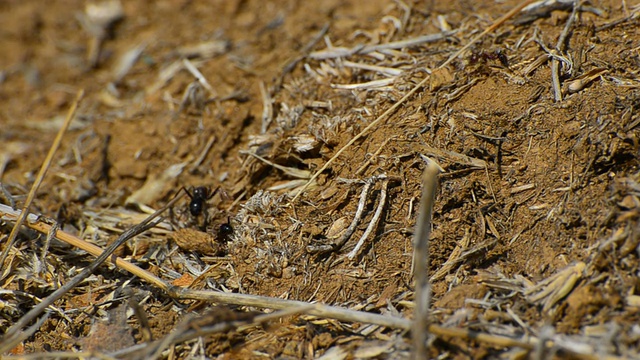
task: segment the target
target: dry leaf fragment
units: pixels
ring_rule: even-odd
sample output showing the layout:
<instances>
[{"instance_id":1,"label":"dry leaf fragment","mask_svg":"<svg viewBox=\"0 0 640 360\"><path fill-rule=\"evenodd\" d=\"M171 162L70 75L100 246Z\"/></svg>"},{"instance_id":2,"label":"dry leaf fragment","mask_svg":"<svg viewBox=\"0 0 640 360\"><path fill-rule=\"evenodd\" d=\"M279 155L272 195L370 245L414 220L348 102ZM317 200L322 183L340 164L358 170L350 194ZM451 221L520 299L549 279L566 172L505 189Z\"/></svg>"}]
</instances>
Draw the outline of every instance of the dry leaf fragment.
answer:
<instances>
[{"instance_id":1,"label":"dry leaf fragment","mask_svg":"<svg viewBox=\"0 0 640 360\"><path fill-rule=\"evenodd\" d=\"M230 47L230 43L225 40L212 40L193 45L183 46L178 49L178 53L181 57L189 59L199 58L200 59L208 59L213 57L219 55L223 54L228 51Z\"/></svg>"},{"instance_id":2,"label":"dry leaf fragment","mask_svg":"<svg viewBox=\"0 0 640 360\"><path fill-rule=\"evenodd\" d=\"M452 82L454 78L448 68L444 67L445 68L438 68L432 71L430 78L430 85L429 87L430 91L434 91L438 89L443 86Z\"/></svg>"},{"instance_id":3,"label":"dry leaf fragment","mask_svg":"<svg viewBox=\"0 0 640 360\"><path fill-rule=\"evenodd\" d=\"M329 239L333 240L339 238L344 234L348 227L350 222L347 217L342 217L333 222L333 223L326 232L325 236Z\"/></svg>"},{"instance_id":4,"label":"dry leaf fragment","mask_svg":"<svg viewBox=\"0 0 640 360\"><path fill-rule=\"evenodd\" d=\"M549 310L562 299L571 292L579 280L583 277L586 265L583 261L568 266L555 274L541 281L534 286L525 290L524 294L530 302L542 304L545 312Z\"/></svg>"},{"instance_id":5,"label":"dry leaf fragment","mask_svg":"<svg viewBox=\"0 0 640 360\"><path fill-rule=\"evenodd\" d=\"M390 351L394 343L391 341L368 341L361 346L354 352L353 357L360 359L377 358L382 356Z\"/></svg>"},{"instance_id":6,"label":"dry leaf fragment","mask_svg":"<svg viewBox=\"0 0 640 360\"><path fill-rule=\"evenodd\" d=\"M172 285L173 285L181 287L188 287L193 283L194 279L189 273L185 273L179 278L175 279L172 283Z\"/></svg>"},{"instance_id":7,"label":"dry leaf fragment","mask_svg":"<svg viewBox=\"0 0 640 360\"><path fill-rule=\"evenodd\" d=\"M121 82L123 78L127 75L142 53L145 48L147 44L144 42L129 50L120 57L114 68L112 72L113 82L117 84Z\"/></svg>"},{"instance_id":8,"label":"dry leaf fragment","mask_svg":"<svg viewBox=\"0 0 640 360\"><path fill-rule=\"evenodd\" d=\"M599 69L594 69L585 74L584 74L573 80L569 81L565 83L566 88L565 93L574 93L579 91L583 89L594 80L608 72L608 70L603 68L597 68Z\"/></svg>"},{"instance_id":9,"label":"dry leaf fragment","mask_svg":"<svg viewBox=\"0 0 640 360\"><path fill-rule=\"evenodd\" d=\"M110 0L106 1L93 3L88 3L85 8L85 13L91 24L98 27L94 29L88 29L94 31L98 31L94 36L99 36L103 34L99 31L105 31L116 22L120 20L124 17L124 11L121 2L118 0Z\"/></svg>"},{"instance_id":10,"label":"dry leaf fragment","mask_svg":"<svg viewBox=\"0 0 640 360\"><path fill-rule=\"evenodd\" d=\"M627 306L640 309L640 296L636 295L629 295L625 300Z\"/></svg>"},{"instance_id":11,"label":"dry leaf fragment","mask_svg":"<svg viewBox=\"0 0 640 360\"><path fill-rule=\"evenodd\" d=\"M317 148L320 144L316 137L310 134L301 134L290 138L293 142L293 147L297 153L302 153L307 152Z\"/></svg>"},{"instance_id":12,"label":"dry leaf fragment","mask_svg":"<svg viewBox=\"0 0 640 360\"><path fill-rule=\"evenodd\" d=\"M135 341L131 333L131 329L127 323L126 304L109 311L109 318L107 322L99 321L94 323L91 328L89 335L81 340L83 350L88 351L112 352L134 345Z\"/></svg>"},{"instance_id":13,"label":"dry leaf fragment","mask_svg":"<svg viewBox=\"0 0 640 360\"><path fill-rule=\"evenodd\" d=\"M84 14L77 14L77 18L83 27L92 37L89 48L89 60L92 67L94 67L98 64L102 47L104 40L110 36L114 25L123 19L125 15L121 2L118 0L108 0L108 1L89 3L86 5Z\"/></svg>"},{"instance_id":14,"label":"dry leaf fragment","mask_svg":"<svg viewBox=\"0 0 640 360\"><path fill-rule=\"evenodd\" d=\"M184 168L189 162L184 162L182 163L173 165L166 169L163 173L158 176L150 176L142 187L130 195L125 202L127 205L132 204L140 207L144 207L159 197L171 181L181 174Z\"/></svg>"}]
</instances>

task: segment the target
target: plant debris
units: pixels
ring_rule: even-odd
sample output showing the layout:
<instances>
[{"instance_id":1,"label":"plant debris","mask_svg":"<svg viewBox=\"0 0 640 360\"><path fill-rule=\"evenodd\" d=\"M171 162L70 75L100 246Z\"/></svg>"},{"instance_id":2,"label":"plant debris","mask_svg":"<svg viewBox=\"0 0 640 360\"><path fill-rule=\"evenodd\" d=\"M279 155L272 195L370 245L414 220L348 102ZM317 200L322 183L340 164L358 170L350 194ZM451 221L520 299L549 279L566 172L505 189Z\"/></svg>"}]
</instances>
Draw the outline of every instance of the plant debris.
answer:
<instances>
[{"instance_id":1,"label":"plant debris","mask_svg":"<svg viewBox=\"0 0 640 360\"><path fill-rule=\"evenodd\" d=\"M2 150L0 154L0 351L3 358L322 358L538 358L615 359L639 358L639 298L640 144L639 5L623 1L595 3L574 0L489 2L319 1L136 2L72 0L64 3L12 2L2 5L0 88ZM58 130L60 148L44 161ZM423 191L436 197L426 206ZM423 190L425 168L432 176ZM84 89L83 102L73 96Z\"/></svg>"}]
</instances>

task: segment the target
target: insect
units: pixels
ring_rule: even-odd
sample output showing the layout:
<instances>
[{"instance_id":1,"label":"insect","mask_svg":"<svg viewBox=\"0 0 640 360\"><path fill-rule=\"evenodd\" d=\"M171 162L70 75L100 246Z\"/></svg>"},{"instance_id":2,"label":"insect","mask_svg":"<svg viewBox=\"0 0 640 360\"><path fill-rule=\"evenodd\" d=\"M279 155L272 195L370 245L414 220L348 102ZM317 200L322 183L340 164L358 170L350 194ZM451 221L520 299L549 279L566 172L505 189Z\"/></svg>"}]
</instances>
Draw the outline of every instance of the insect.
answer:
<instances>
[{"instance_id":1,"label":"insect","mask_svg":"<svg viewBox=\"0 0 640 360\"><path fill-rule=\"evenodd\" d=\"M191 199L189 206L189 210L192 216L196 217L200 215L204 211L206 201L210 200L217 192L219 189L219 187L214 190L215 191L210 191L210 188L203 186L199 186L192 189L193 194L187 190L184 186L183 189Z\"/></svg>"},{"instance_id":2,"label":"insect","mask_svg":"<svg viewBox=\"0 0 640 360\"><path fill-rule=\"evenodd\" d=\"M217 240L220 241L229 241L230 236L232 235L234 230L230 222L230 217L228 217L226 223L221 224L219 228L218 227Z\"/></svg>"},{"instance_id":3,"label":"insect","mask_svg":"<svg viewBox=\"0 0 640 360\"><path fill-rule=\"evenodd\" d=\"M194 219L198 217L204 213L204 217L203 222L201 229L205 229L207 225L208 219L206 206L206 202L209 200L219 191L220 187L217 187L215 190L211 191L209 187L203 186L196 187L192 187L190 192L186 187L181 187L191 199L188 206L190 213Z\"/></svg>"},{"instance_id":4,"label":"insect","mask_svg":"<svg viewBox=\"0 0 640 360\"><path fill-rule=\"evenodd\" d=\"M491 52L482 50L478 51L473 51L468 61L472 64L476 64L480 62L484 62L485 63L491 60L499 60L502 65L506 68L509 68L509 64L507 56L502 49L497 49Z\"/></svg>"}]
</instances>

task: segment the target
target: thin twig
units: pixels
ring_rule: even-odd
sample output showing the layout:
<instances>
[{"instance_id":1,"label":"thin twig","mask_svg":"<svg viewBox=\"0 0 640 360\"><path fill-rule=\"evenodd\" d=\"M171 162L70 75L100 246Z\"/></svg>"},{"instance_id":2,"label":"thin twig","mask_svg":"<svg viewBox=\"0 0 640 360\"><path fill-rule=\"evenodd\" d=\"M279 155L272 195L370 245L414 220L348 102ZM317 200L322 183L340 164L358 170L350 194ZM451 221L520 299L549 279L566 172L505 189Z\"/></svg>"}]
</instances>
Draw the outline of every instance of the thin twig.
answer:
<instances>
[{"instance_id":1,"label":"thin twig","mask_svg":"<svg viewBox=\"0 0 640 360\"><path fill-rule=\"evenodd\" d=\"M166 290L168 287L162 280L135 265L120 258L116 258L115 265L155 285L164 290ZM59 229L54 236L58 239L73 246L81 249L97 257L104 252L102 248L87 242ZM33 214L29 214L27 218L27 222L25 226L44 234L50 234L52 225L48 224L40 218ZM0 204L0 219L4 221L8 221L15 222L19 215L19 211L15 211L11 209L6 205ZM183 196L182 191L179 197Z\"/></svg>"},{"instance_id":2,"label":"thin twig","mask_svg":"<svg viewBox=\"0 0 640 360\"><path fill-rule=\"evenodd\" d=\"M218 95L213 88L204 76L197 68L192 62L185 58L183 58L182 61L186 69L197 79L200 84L208 90L211 96L215 97Z\"/></svg>"},{"instance_id":3,"label":"thin twig","mask_svg":"<svg viewBox=\"0 0 640 360\"><path fill-rule=\"evenodd\" d=\"M578 11L579 11L583 3L582 1L575 1L573 7L573 11L566 23L562 33L561 33L556 44L556 49L559 51L565 51L567 43L567 39L572 28L573 24L577 18Z\"/></svg>"},{"instance_id":4,"label":"thin twig","mask_svg":"<svg viewBox=\"0 0 640 360\"><path fill-rule=\"evenodd\" d=\"M14 199L10 192L5 188L4 184L0 182L0 189L2 193L8 202L12 209L17 209L15 200ZM1 262L0 265L2 264Z\"/></svg>"},{"instance_id":5,"label":"thin twig","mask_svg":"<svg viewBox=\"0 0 640 360\"><path fill-rule=\"evenodd\" d=\"M260 85L260 91L263 101L263 108L261 128L261 134L265 134L267 130L273 119L273 105L271 96L265 86L265 83L261 81L259 85Z\"/></svg>"},{"instance_id":6,"label":"thin twig","mask_svg":"<svg viewBox=\"0 0 640 360\"><path fill-rule=\"evenodd\" d=\"M595 28L595 32L598 32L609 29L618 25L624 23L628 21L633 20L638 18L638 12L640 9L635 9L637 10L633 12L628 15L625 15L624 17L616 19L608 23L599 26Z\"/></svg>"},{"instance_id":7,"label":"thin twig","mask_svg":"<svg viewBox=\"0 0 640 360\"><path fill-rule=\"evenodd\" d=\"M579 10L582 4L582 1L576 1L574 4L572 13L566 23L562 33L559 37L556 46L557 56L552 56L550 65L551 67L552 87L554 94L554 100L558 102L562 101L562 91L559 76L560 76L559 71L560 62L558 58L562 53L566 47L566 42L573 24L577 16Z\"/></svg>"},{"instance_id":8,"label":"thin twig","mask_svg":"<svg viewBox=\"0 0 640 360\"><path fill-rule=\"evenodd\" d=\"M323 60L340 57L345 57L357 54L366 54L378 51L386 50L407 48L412 47L426 43L438 41L446 38L456 33L456 31L450 31L433 34L425 35L417 37L389 43L365 46L361 45L351 48L341 48L332 47L328 49L313 52L309 54L309 58L319 60Z\"/></svg>"},{"instance_id":9,"label":"thin twig","mask_svg":"<svg viewBox=\"0 0 640 360\"><path fill-rule=\"evenodd\" d=\"M277 82L276 81L275 89L280 89L284 80L284 77L294 69L300 61L307 57L312 48L323 38L329 29L330 23L326 23L320 30L301 50L299 55L290 60L288 60L282 68L282 72Z\"/></svg>"},{"instance_id":10,"label":"thin twig","mask_svg":"<svg viewBox=\"0 0 640 360\"><path fill-rule=\"evenodd\" d=\"M192 163L191 168L192 171L199 167L202 163L206 157L212 147L214 143L216 138L215 135L211 135L208 140L205 146L197 159Z\"/></svg>"},{"instance_id":11,"label":"thin twig","mask_svg":"<svg viewBox=\"0 0 640 360\"><path fill-rule=\"evenodd\" d=\"M153 341L153 336L149 322L148 317L143 307L139 302L136 296L131 288L126 287L123 292L128 298L128 303L129 307L133 310L136 317L140 325L140 332L142 336L143 341L148 342Z\"/></svg>"},{"instance_id":12,"label":"thin twig","mask_svg":"<svg viewBox=\"0 0 640 360\"><path fill-rule=\"evenodd\" d=\"M46 257L51 241L55 236L59 228L59 224L56 222L54 222L49 231L46 238L44 246L42 246L42 250L40 258L40 263L37 265L41 268L35 270L37 271L35 272L46 271L47 267L46 262Z\"/></svg>"},{"instance_id":13,"label":"thin twig","mask_svg":"<svg viewBox=\"0 0 640 360\"><path fill-rule=\"evenodd\" d=\"M15 241L19 230L24 222L37 191L42 182L44 177L50 166L54 155L61 143L63 135L64 135L74 117L79 104L84 95L84 90L80 90L77 95L76 99L70 109L62 126L58 132L50 149L43 163L27 197L26 201L20 214L14 225L7 241L7 245L2 254L0 261L0 270L2 268L11 248L13 247Z\"/></svg>"},{"instance_id":14,"label":"thin twig","mask_svg":"<svg viewBox=\"0 0 640 360\"><path fill-rule=\"evenodd\" d=\"M396 139L397 136L394 135L386 139L374 153L362 164L360 168L358 168L354 174L358 176L362 175L373 160L375 158L379 155L389 142Z\"/></svg>"},{"instance_id":15,"label":"thin twig","mask_svg":"<svg viewBox=\"0 0 640 360\"><path fill-rule=\"evenodd\" d=\"M48 318L50 314L45 314L41 319L24 331L13 334L8 336L4 336L0 344L0 354L3 354L12 349L34 334L44 323Z\"/></svg>"},{"instance_id":16,"label":"thin twig","mask_svg":"<svg viewBox=\"0 0 640 360\"><path fill-rule=\"evenodd\" d=\"M11 337L43 312L52 304L59 299L85 279L91 275L119 246L129 239L155 226L158 222L153 222L143 221L143 223L137 225L126 231L112 244L93 262L77 275L42 301L42 302L33 308L8 329L3 339ZM147 220L153 220L152 215Z\"/></svg>"},{"instance_id":17,"label":"thin twig","mask_svg":"<svg viewBox=\"0 0 640 360\"><path fill-rule=\"evenodd\" d=\"M431 160L427 165L423 173L422 180L422 193L419 210L416 222L416 229L414 241L414 257L413 257L415 284L415 301L416 303L415 316L412 328L412 334L414 350L413 355L413 359L428 359L426 343L428 336L430 291L428 278L429 258L429 240L431 229L432 210L435 199L438 180L437 178L441 168L438 164Z\"/></svg>"}]
</instances>

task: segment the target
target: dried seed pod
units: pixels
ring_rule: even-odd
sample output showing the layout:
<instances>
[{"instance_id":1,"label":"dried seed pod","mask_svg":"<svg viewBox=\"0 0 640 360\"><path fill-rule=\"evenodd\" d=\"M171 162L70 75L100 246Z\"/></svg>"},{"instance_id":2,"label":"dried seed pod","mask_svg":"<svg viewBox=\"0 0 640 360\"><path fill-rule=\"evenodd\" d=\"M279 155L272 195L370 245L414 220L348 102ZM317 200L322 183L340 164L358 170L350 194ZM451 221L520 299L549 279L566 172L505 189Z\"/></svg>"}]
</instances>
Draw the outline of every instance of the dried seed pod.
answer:
<instances>
[{"instance_id":1,"label":"dried seed pod","mask_svg":"<svg viewBox=\"0 0 640 360\"><path fill-rule=\"evenodd\" d=\"M583 89L588 85L594 80L608 72L607 69L602 68L598 68L590 71L577 78L566 83L566 92L570 93L574 93L579 91Z\"/></svg>"},{"instance_id":2,"label":"dried seed pod","mask_svg":"<svg viewBox=\"0 0 640 360\"><path fill-rule=\"evenodd\" d=\"M219 243L213 235L193 229L186 228L184 229L180 229L170 234L173 241L184 251L193 251L197 253L214 256L218 256L225 252L223 245Z\"/></svg>"}]
</instances>

